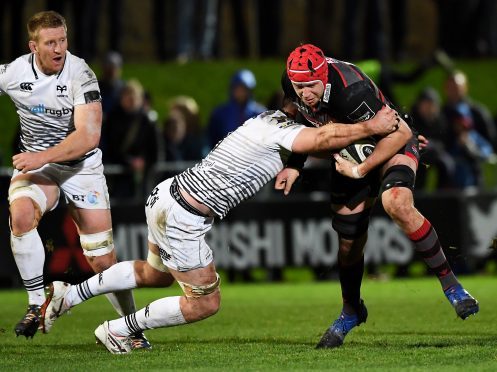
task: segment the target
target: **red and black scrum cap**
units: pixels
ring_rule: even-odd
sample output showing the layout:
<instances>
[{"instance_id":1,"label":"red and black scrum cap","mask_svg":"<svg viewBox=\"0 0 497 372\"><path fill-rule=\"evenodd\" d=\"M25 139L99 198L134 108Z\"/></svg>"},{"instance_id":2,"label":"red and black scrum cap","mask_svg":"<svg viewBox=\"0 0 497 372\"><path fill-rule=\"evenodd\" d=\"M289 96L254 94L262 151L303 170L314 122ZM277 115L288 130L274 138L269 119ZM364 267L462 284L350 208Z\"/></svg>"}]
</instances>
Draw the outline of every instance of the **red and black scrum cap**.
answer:
<instances>
[{"instance_id":1,"label":"red and black scrum cap","mask_svg":"<svg viewBox=\"0 0 497 372\"><path fill-rule=\"evenodd\" d=\"M291 52L287 60L287 75L292 82L298 83L314 81L321 81L324 87L328 81L328 65L325 56L321 49L311 44L305 44L298 47Z\"/></svg>"}]
</instances>

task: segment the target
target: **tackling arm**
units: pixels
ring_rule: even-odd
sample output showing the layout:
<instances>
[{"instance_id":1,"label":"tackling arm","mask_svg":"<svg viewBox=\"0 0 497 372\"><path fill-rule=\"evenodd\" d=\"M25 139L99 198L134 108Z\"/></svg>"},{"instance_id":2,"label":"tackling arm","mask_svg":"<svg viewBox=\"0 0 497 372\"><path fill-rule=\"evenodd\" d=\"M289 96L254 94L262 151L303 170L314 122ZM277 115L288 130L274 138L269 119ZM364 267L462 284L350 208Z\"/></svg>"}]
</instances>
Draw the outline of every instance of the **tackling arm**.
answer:
<instances>
[{"instance_id":1,"label":"tackling arm","mask_svg":"<svg viewBox=\"0 0 497 372\"><path fill-rule=\"evenodd\" d=\"M356 124L328 124L318 128L304 128L296 138L292 146L292 151L299 153L313 153L342 148L355 142L360 139L374 135L385 135L397 130L400 119L395 111L390 108L385 106L370 120Z\"/></svg>"}]
</instances>

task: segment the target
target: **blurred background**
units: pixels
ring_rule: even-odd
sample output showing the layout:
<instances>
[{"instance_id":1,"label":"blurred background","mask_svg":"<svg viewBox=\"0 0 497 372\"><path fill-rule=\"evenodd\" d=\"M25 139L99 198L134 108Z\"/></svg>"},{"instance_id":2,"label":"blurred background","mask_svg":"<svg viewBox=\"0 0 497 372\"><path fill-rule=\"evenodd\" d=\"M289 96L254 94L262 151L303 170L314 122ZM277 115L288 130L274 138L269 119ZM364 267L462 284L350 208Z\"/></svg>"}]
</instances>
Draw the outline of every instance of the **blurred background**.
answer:
<instances>
[{"instance_id":1,"label":"blurred background","mask_svg":"<svg viewBox=\"0 0 497 372\"><path fill-rule=\"evenodd\" d=\"M447 255L457 273L496 273L494 237L497 233L497 168L496 164L497 64L497 2L493 0L146 0L78 0L71 1L3 0L0 4L2 42L0 46L0 65L28 52L26 22L35 12L50 9L65 15L68 24L69 50L87 61L98 76L103 99L104 117L101 144L111 199L116 246L121 259L145 258L147 233L143 210L144 200L156 183L196 163L227 133L258 112L279 107L281 99L280 81L287 55L297 44L310 42L321 47L328 56L356 63L369 75L400 110L413 116L414 126L432 142L423 156L417 179L417 206L435 225ZM323 280L336 278L337 237L332 228L328 204L329 162L309 158L302 179L288 198L273 192L271 183L254 199L234 209L226 219L216 224L208 237L218 266L232 280L289 280L296 278ZM366 249L367 273L374 278L426 275L424 264L418 261L410 243L377 205L369 230L369 241ZM63 207L46 216L39 229L50 258L46 261L47 280L77 281L91 273L81 254L76 231ZM13 104L7 97L0 96L0 178L0 240L6 248L0 251L0 287L19 286L20 280L8 246L9 236L7 191L11 173L11 156L17 151L18 121Z\"/></svg>"}]
</instances>

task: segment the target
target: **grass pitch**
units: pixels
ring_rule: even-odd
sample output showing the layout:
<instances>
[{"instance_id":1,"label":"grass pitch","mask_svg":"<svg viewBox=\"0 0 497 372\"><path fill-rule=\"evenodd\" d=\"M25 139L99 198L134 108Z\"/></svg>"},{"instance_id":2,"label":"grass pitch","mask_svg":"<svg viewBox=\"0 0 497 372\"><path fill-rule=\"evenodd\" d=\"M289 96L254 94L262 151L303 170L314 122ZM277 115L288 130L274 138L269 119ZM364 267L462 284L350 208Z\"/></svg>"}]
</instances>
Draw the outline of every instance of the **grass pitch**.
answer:
<instances>
[{"instance_id":1,"label":"grass pitch","mask_svg":"<svg viewBox=\"0 0 497 372\"><path fill-rule=\"evenodd\" d=\"M0 291L1 314L0 321L0 371L26 371L183 370L259 370L303 370L450 371L497 371L497 312L496 279L491 277L462 277L463 284L480 302L480 314L463 321L458 319L442 292L436 279L428 278L381 282L365 279L363 286L363 295L369 311L368 322L350 332L342 348L331 350L314 350L315 346L322 334L340 311L340 292L338 282L270 284L222 284L222 308L216 316L195 324L166 329L150 330L146 334L153 345L153 351L134 352L128 355L112 355L100 345L95 345L93 331L104 320L116 317L104 297L93 299L74 308L71 313L58 320L50 334L37 334L34 339L16 338L12 329L25 309L26 295L21 291ZM167 289L141 289L135 291L137 305L141 307L160 297L180 294L179 287Z\"/></svg>"}]
</instances>

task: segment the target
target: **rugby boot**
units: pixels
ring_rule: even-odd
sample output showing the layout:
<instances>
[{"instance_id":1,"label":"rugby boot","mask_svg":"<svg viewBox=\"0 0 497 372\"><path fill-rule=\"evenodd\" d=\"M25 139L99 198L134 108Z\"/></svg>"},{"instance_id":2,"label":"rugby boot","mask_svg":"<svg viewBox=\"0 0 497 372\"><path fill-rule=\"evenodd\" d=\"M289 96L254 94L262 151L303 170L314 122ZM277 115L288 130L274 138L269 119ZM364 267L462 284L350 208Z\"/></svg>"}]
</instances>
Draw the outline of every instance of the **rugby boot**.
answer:
<instances>
[{"instance_id":1,"label":"rugby boot","mask_svg":"<svg viewBox=\"0 0 497 372\"><path fill-rule=\"evenodd\" d=\"M129 338L131 341L131 346L133 350L141 349L144 350L148 350L152 349L152 345L146 337L143 332L137 332L129 336Z\"/></svg>"},{"instance_id":2,"label":"rugby boot","mask_svg":"<svg viewBox=\"0 0 497 372\"><path fill-rule=\"evenodd\" d=\"M316 346L317 349L322 348L335 348L340 346L343 344L345 337L354 327L358 326L362 323L366 322L368 314L366 306L365 307L364 302L361 298L356 314L350 315L346 314L342 311L339 317L326 331L319 342Z\"/></svg>"},{"instance_id":3,"label":"rugby boot","mask_svg":"<svg viewBox=\"0 0 497 372\"><path fill-rule=\"evenodd\" d=\"M107 348L107 350L113 354L126 354L132 352L132 347L130 338L125 336L119 336L115 335L110 331L109 326L109 322L105 321L104 323L98 326L94 333L97 343L102 344Z\"/></svg>"},{"instance_id":4,"label":"rugby boot","mask_svg":"<svg viewBox=\"0 0 497 372\"><path fill-rule=\"evenodd\" d=\"M15 327L16 336L23 335L27 338L33 338L37 331L40 325L41 317L41 307L38 305L29 305L26 313L23 318L19 321Z\"/></svg>"},{"instance_id":5,"label":"rugby boot","mask_svg":"<svg viewBox=\"0 0 497 372\"><path fill-rule=\"evenodd\" d=\"M65 294L70 290L71 285L67 283L59 281L56 281L49 285L48 290L46 296L46 300L41 310L42 317L41 324L41 328L44 333L49 333L56 319L66 313L70 308L65 302Z\"/></svg>"},{"instance_id":6,"label":"rugby boot","mask_svg":"<svg viewBox=\"0 0 497 372\"><path fill-rule=\"evenodd\" d=\"M459 284L458 284L451 287L444 291L445 295L455 310L457 315L464 320L471 315L476 314L479 310L479 305L478 301L474 298Z\"/></svg>"}]
</instances>

